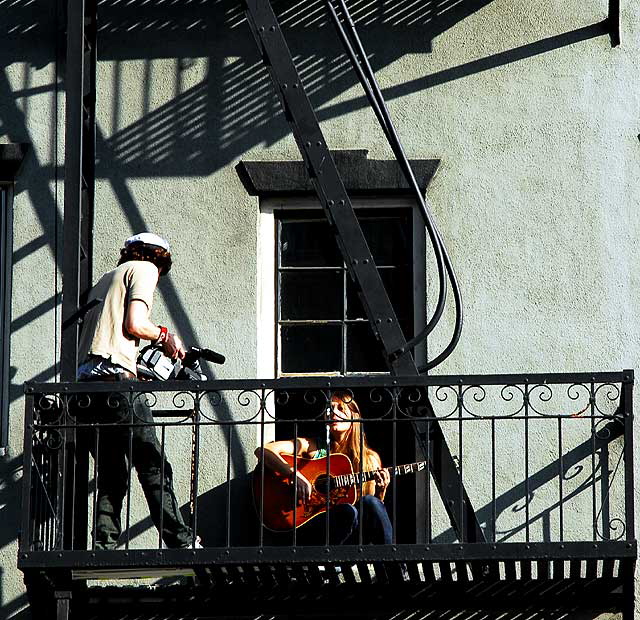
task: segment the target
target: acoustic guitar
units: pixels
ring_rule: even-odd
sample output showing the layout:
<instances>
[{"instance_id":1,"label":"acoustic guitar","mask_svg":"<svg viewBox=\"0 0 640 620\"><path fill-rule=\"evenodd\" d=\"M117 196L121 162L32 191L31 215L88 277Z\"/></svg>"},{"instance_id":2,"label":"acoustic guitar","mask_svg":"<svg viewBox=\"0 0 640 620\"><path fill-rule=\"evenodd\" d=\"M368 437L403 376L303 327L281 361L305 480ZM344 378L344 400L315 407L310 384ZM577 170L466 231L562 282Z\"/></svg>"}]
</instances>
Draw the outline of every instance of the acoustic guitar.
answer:
<instances>
[{"instance_id":1,"label":"acoustic guitar","mask_svg":"<svg viewBox=\"0 0 640 620\"><path fill-rule=\"evenodd\" d=\"M264 494L262 482L262 464L258 465L253 473L253 493L256 510L259 516L262 508L262 522L265 528L274 531L286 531L300 526L338 504L348 503L355 504L360 484L374 479L376 472L386 470L393 476L419 472L426 468L426 461L354 473L350 459L345 455L337 453L328 457L313 459L297 457L297 470L308 479L312 487L311 496L306 504L294 503L295 487L291 480L264 466ZM282 455L285 461L294 468L294 456Z\"/></svg>"}]
</instances>

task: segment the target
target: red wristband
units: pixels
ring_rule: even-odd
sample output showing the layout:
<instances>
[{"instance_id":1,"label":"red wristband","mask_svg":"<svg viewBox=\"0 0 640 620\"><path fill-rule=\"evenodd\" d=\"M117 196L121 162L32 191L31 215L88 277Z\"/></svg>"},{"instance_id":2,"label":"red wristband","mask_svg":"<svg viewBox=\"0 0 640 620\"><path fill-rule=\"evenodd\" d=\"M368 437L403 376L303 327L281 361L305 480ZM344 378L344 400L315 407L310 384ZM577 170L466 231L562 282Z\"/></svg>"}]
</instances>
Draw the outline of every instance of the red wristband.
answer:
<instances>
[{"instance_id":1,"label":"red wristband","mask_svg":"<svg viewBox=\"0 0 640 620\"><path fill-rule=\"evenodd\" d=\"M168 327L158 325L161 331L157 339L154 344L158 345L163 343L167 340L168 336Z\"/></svg>"}]
</instances>

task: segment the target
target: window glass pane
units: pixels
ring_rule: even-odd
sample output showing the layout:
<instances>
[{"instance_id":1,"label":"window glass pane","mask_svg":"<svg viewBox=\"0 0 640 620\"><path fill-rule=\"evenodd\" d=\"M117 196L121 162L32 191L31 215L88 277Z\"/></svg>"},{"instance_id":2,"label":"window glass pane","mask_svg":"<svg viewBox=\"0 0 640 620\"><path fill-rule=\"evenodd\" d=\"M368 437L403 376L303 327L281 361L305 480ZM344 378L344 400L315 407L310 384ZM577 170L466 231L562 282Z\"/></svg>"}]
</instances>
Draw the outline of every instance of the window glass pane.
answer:
<instances>
[{"instance_id":1,"label":"window glass pane","mask_svg":"<svg viewBox=\"0 0 640 620\"><path fill-rule=\"evenodd\" d=\"M334 236L327 221L285 221L281 222L280 243L280 257L282 266L298 266L302 267L321 266L343 266L343 260Z\"/></svg>"},{"instance_id":2,"label":"window glass pane","mask_svg":"<svg viewBox=\"0 0 640 620\"><path fill-rule=\"evenodd\" d=\"M402 323L412 317L412 291L411 280L412 274L405 268L383 268L379 269L386 290L398 319ZM362 319L366 318L365 312L359 296L357 293L358 287L349 277L347 280L347 319Z\"/></svg>"},{"instance_id":3,"label":"window glass pane","mask_svg":"<svg viewBox=\"0 0 640 620\"><path fill-rule=\"evenodd\" d=\"M342 349L341 325L282 325L281 330L281 371L287 373L320 372L341 372Z\"/></svg>"},{"instance_id":4,"label":"window glass pane","mask_svg":"<svg viewBox=\"0 0 640 620\"><path fill-rule=\"evenodd\" d=\"M359 217L359 221L375 262L377 266L388 265L404 265L411 259L412 245L411 228L407 225L411 220L407 218L393 217L368 217Z\"/></svg>"},{"instance_id":5,"label":"window glass pane","mask_svg":"<svg viewBox=\"0 0 640 620\"><path fill-rule=\"evenodd\" d=\"M371 328L368 322L349 324L347 328L347 372L370 372L387 371L388 369L383 357L381 344L375 337Z\"/></svg>"},{"instance_id":6,"label":"window glass pane","mask_svg":"<svg viewBox=\"0 0 640 620\"><path fill-rule=\"evenodd\" d=\"M285 272L280 273L281 320L343 320L343 271L326 271L322 270Z\"/></svg>"}]
</instances>

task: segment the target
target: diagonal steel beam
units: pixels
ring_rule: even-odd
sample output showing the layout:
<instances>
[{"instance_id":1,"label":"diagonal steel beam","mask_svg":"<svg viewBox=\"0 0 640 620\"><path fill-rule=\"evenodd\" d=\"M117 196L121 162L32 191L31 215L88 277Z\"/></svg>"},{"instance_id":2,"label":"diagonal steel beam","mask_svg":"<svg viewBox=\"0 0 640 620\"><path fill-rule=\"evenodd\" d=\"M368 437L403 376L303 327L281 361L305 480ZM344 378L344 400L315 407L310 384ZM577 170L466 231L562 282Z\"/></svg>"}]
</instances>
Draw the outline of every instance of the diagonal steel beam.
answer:
<instances>
[{"instance_id":1,"label":"diagonal steel beam","mask_svg":"<svg viewBox=\"0 0 640 620\"><path fill-rule=\"evenodd\" d=\"M244 0L247 18L279 98L328 221L334 231L347 268L359 287L364 307L372 329L381 342L390 371L396 375L418 376L418 371L412 354L405 349L406 341L337 168L322 133L317 117L302 83L288 46L269 0ZM422 440L430 444L427 449L434 478L451 522L462 542L482 542L485 538L439 424L434 422ZM395 357L397 351L406 351Z\"/></svg>"}]
</instances>

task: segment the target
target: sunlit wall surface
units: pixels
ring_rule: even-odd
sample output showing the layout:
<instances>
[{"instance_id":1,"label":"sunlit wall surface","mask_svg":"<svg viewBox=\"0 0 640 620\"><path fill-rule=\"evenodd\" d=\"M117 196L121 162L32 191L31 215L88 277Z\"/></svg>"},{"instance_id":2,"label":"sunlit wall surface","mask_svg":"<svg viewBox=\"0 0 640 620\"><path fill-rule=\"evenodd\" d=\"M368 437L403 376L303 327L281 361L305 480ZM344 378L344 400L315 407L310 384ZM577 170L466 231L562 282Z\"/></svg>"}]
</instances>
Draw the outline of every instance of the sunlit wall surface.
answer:
<instances>
[{"instance_id":1,"label":"sunlit wall surface","mask_svg":"<svg viewBox=\"0 0 640 620\"><path fill-rule=\"evenodd\" d=\"M640 153L638 130L640 11L634 3L623 3L621 47L612 48L606 24L606 1L506 0L353 1L349 3L409 157L441 159L439 171L428 189L435 215L455 264L465 300L466 324L459 348L437 372L456 373L595 371L638 367L640 347L639 221L638 217ZM96 215L94 233L94 277L116 264L124 237L150 229L170 240L175 263L170 277L161 283L153 313L156 322L174 327L186 343L212 347L228 356L226 365L209 371L218 378L249 377L276 371L273 347L264 345L275 333L261 309L272 304L273 285L264 278L264 260L274 260L275 239L259 235L264 225L258 198L248 195L234 168L239 160L291 160L300 158L238 3L230 0L129 1L105 0L99 4ZM10 616L26 606L21 577L15 568L18 531L24 380L55 381L59 375L64 139L64 12L61 0L0 0L0 141L32 144L15 192L10 379L9 449L0 464L0 603ZM276 4L296 62L332 149L367 149L371 158L393 158L319 1ZM233 437L232 466L239 475L254 467L255 436ZM133 516L140 545L154 536L143 510ZM212 442L208 485L214 489L220 476ZM435 352L449 340L447 324L428 343ZM222 402L217 415L230 417L233 405ZM166 449L177 458L184 446L177 441ZM187 466L175 478L188 484ZM506 477L505 492L517 482Z\"/></svg>"}]
</instances>

